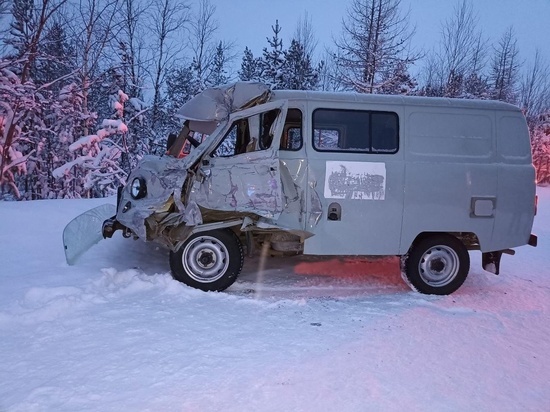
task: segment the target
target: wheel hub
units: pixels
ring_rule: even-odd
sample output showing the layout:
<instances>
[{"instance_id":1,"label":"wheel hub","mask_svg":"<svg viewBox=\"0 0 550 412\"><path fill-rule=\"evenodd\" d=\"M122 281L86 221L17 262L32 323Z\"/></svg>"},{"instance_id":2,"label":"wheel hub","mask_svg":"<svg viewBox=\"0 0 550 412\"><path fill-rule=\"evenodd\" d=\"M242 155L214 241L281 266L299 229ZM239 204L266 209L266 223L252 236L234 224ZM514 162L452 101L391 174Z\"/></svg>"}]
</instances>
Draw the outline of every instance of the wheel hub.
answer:
<instances>
[{"instance_id":1,"label":"wheel hub","mask_svg":"<svg viewBox=\"0 0 550 412\"><path fill-rule=\"evenodd\" d=\"M453 281L457 274L459 269L459 261L457 253L449 247L444 245L439 245L431 248L426 251L419 262L419 274L427 284L436 287L444 286Z\"/></svg>"},{"instance_id":2,"label":"wheel hub","mask_svg":"<svg viewBox=\"0 0 550 412\"><path fill-rule=\"evenodd\" d=\"M430 262L430 270L434 272L438 272L438 273L443 271L445 267L445 262L441 259L436 259Z\"/></svg>"},{"instance_id":3,"label":"wheel hub","mask_svg":"<svg viewBox=\"0 0 550 412\"><path fill-rule=\"evenodd\" d=\"M209 251L203 251L198 259L198 260L202 266L207 267L209 266L215 261L213 253Z\"/></svg>"}]
</instances>

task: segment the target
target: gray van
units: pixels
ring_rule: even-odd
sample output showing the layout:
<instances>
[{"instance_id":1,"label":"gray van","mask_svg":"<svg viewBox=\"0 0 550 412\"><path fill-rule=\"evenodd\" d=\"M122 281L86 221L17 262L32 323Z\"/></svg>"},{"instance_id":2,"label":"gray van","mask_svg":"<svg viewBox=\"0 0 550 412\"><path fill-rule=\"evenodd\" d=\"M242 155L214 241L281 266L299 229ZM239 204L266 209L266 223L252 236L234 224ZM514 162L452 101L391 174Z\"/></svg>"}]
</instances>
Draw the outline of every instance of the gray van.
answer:
<instances>
[{"instance_id":1,"label":"gray van","mask_svg":"<svg viewBox=\"0 0 550 412\"><path fill-rule=\"evenodd\" d=\"M512 248L528 244L536 247L537 237L531 233L536 207L536 185L527 124L521 111L514 105L493 101L301 91L273 91L265 84L241 82L206 90L182 106L179 112L184 124L178 136L171 136L165 156L146 156L129 177L127 186L119 189L116 211L108 206L96 208L71 222L66 228L64 238L67 260L71 263L96 240L83 240L82 231L110 237L119 229L126 236L160 243L170 249L170 266L174 278L204 291L220 291L230 287L241 271L245 255L243 244L250 255L256 248L272 249L281 253L317 255L400 255L403 278L416 291L429 294L450 294L459 288L466 279L470 267L469 250L481 250L483 269L498 274L502 253L513 254ZM96 227L106 214L114 215L105 219L100 232Z\"/></svg>"}]
</instances>

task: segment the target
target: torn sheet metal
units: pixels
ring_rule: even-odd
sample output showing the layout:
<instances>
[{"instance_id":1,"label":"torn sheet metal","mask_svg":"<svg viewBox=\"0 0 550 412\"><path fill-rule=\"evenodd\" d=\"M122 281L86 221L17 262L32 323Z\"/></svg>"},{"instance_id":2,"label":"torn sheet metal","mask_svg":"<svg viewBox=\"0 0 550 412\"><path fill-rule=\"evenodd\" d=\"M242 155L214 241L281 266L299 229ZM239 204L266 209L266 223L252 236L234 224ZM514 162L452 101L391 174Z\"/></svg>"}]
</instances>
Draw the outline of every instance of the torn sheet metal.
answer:
<instances>
[{"instance_id":1,"label":"torn sheet metal","mask_svg":"<svg viewBox=\"0 0 550 412\"><path fill-rule=\"evenodd\" d=\"M177 114L187 120L186 125L189 131L208 131L210 135L184 158L146 156L129 177L130 184L122 190L116 220L129 229L138 237L145 240L156 240L171 247L176 242L185 240L194 226L203 224L203 211L231 212L235 217L248 215L276 220L286 208L288 218L276 225L280 231L297 231L303 238L310 235L304 231L304 221L306 206L305 196L307 183L306 170L300 163L299 185L285 163L279 161L278 150L288 107L287 101L267 102L271 93L268 86L260 83L241 82L204 91L184 105ZM249 121L250 140L245 153L227 157L209 154L228 134L233 124L243 120ZM131 183L137 176L145 182L147 189L146 196L141 199L134 199L131 195ZM270 125L266 122L268 134L260 136L261 124L269 113L277 114ZM265 136L269 138L269 148L262 147L259 140Z\"/></svg>"},{"instance_id":2,"label":"torn sheet metal","mask_svg":"<svg viewBox=\"0 0 550 412\"><path fill-rule=\"evenodd\" d=\"M193 188L191 199L195 200L198 204L209 209L229 211L251 212L261 216L270 217L278 216L283 208L280 195L280 178L278 169L275 165L278 161L267 156L244 159L240 162L222 167L213 168L210 176L206 177L202 183L196 182Z\"/></svg>"},{"instance_id":3,"label":"torn sheet metal","mask_svg":"<svg viewBox=\"0 0 550 412\"><path fill-rule=\"evenodd\" d=\"M300 214L302 212L302 208L300 204L301 192L300 188L295 182L293 178L289 169L288 161L280 161L280 171L284 204L285 209L292 213L296 213Z\"/></svg>"},{"instance_id":4,"label":"torn sheet metal","mask_svg":"<svg viewBox=\"0 0 550 412\"><path fill-rule=\"evenodd\" d=\"M188 174L187 170L189 163L186 158L178 159L168 156L161 157L155 156L145 156L138 167L131 173L129 180L130 184L137 177L143 178L147 188L147 197L137 200L131 197L130 190L131 184L124 188L118 208L116 219L142 239L146 239L145 220L154 213L162 212L165 207L171 204L170 200L177 188L181 189ZM178 197L182 208L178 214L181 221L191 218L191 223L197 224L196 210L187 210ZM193 209L193 205L188 206Z\"/></svg>"},{"instance_id":5,"label":"torn sheet metal","mask_svg":"<svg viewBox=\"0 0 550 412\"><path fill-rule=\"evenodd\" d=\"M205 90L194 97L183 105L176 114L178 116L188 120L203 122L218 122L227 118L231 113L268 101L270 94L270 88L266 84L255 82L238 82Z\"/></svg>"},{"instance_id":6,"label":"torn sheet metal","mask_svg":"<svg viewBox=\"0 0 550 412\"><path fill-rule=\"evenodd\" d=\"M290 227L296 229L304 229L307 204L306 200L307 178L307 163L305 159L286 159L280 161L280 172L282 187L283 211L278 219L278 223L283 226Z\"/></svg>"},{"instance_id":7,"label":"torn sheet metal","mask_svg":"<svg viewBox=\"0 0 550 412\"><path fill-rule=\"evenodd\" d=\"M216 137L208 141L209 147L216 147L224 138L231 125L241 124L241 120L253 119L265 114L274 112L278 114L269 128L271 139L269 148L253 147L246 146L246 152L229 156L205 156L197 171L201 178L195 181L190 198L203 208L215 210L249 213L271 218L278 218L283 210L280 165L278 158L278 149L287 111L287 101L277 101L256 106L231 115L224 130L217 132ZM250 143L254 142L252 138Z\"/></svg>"},{"instance_id":8,"label":"torn sheet metal","mask_svg":"<svg viewBox=\"0 0 550 412\"><path fill-rule=\"evenodd\" d=\"M244 232L248 231L257 230L259 229L264 231L287 232L302 239L306 239L314 235L313 233L307 231L285 226L278 223L280 222L270 219L261 217L257 219L253 219L249 217L245 217L241 226L240 230Z\"/></svg>"},{"instance_id":9,"label":"torn sheet metal","mask_svg":"<svg viewBox=\"0 0 550 412\"><path fill-rule=\"evenodd\" d=\"M307 229L308 228L313 230L317 225L322 215L322 206L321 199L316 189L317 185L317 180L311 170L310 171L308 181L310 196L310 210Z\"/></svg>"}]
</instances>

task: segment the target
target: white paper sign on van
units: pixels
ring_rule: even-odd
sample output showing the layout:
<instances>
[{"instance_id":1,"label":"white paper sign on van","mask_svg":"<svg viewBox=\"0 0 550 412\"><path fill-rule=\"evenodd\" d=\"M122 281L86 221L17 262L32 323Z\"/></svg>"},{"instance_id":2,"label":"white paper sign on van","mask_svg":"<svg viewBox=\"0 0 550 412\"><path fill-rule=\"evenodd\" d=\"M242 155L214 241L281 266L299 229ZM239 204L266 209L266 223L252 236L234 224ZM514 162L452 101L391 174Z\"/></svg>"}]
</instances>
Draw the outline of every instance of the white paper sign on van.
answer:
<instances>
[{"instance_id":1,"label":"white paper sign on van","mask_svg":"<svg viewBox=\"0 0 550 412\"><path fill-rule=\"evenodd\" d=\"M324 194L324 198L337 199L374 200L385 200L386 176L386 172L385 163L373 162L326 161L326 168Z\"/></svg>"}]
</instances>

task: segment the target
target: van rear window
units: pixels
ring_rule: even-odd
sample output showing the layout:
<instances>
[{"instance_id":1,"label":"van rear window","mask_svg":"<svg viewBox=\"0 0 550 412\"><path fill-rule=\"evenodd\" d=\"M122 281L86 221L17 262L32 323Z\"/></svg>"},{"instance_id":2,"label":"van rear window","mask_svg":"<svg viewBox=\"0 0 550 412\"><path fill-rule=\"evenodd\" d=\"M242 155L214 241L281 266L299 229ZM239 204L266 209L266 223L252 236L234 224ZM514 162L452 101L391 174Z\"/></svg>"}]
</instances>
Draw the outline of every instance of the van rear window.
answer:
<instances>
[{"instance_id":1,"label":"van rear window","mask_svg":"<svg viewBox=\"0 0 550 412\"><path fill-rule=\"evenodd\" d=\"M390 112L323 109L316 109L313 114L313 145L316 150L323 151L337 151L371 153L392 154L398 152L399 142L399 137L398 117L396 113Z\"/></svg>"}]
</instances>

